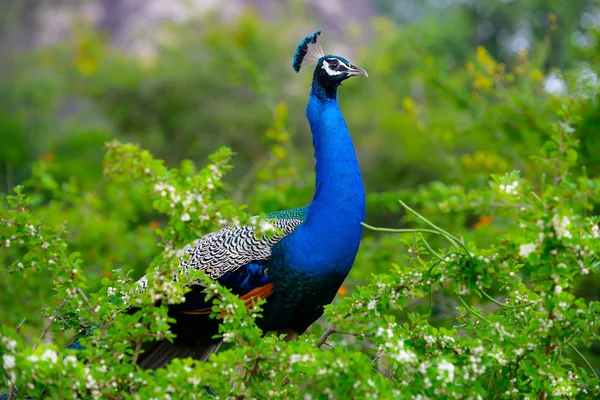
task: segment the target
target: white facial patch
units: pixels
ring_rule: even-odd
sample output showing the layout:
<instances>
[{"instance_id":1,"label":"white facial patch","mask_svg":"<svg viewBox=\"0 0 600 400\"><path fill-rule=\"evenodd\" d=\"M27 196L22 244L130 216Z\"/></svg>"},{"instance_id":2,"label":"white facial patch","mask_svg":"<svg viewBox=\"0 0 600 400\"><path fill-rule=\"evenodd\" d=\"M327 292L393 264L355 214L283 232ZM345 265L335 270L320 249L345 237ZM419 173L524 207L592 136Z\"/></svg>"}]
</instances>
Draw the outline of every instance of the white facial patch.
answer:
<instances>
[{"instance_id":1,"label":"white facial patch","mask_svg":"<svg viewBox=\"0 0 600 400\"><path fill-rule=\"evenodd\" d=\"M332 70L328 61L327 60L323 60L322 68L326 71L329 76L336 76L348 71L340 71ZM340 60L339 59L335 59L336 61L350 69L349 66L344 63Z\"/></svg>"},{"instance_id":2,"label":"white facial patch","mask_svg":"<svg viewBox=\"0 0 600 400\"><path fill-rule=\"evenodd\" d=\"M323 50L316 40L314 43L310 42L307 45L307 51L301 63L301 67L305 67L309 65L316 64L320 58L324 56Z\"/></svg>"}]
</instances>

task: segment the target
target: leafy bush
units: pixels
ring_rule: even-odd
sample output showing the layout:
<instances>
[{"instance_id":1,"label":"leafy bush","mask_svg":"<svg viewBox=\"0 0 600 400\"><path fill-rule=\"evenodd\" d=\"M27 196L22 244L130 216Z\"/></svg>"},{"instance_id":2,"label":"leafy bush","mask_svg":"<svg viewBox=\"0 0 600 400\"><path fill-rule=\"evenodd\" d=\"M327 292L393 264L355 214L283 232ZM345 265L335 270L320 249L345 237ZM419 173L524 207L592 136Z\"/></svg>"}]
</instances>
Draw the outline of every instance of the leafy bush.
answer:
<instances>
[{"instance_id":1,"label":"leafy bush","mask_svg":"<svg viewBox=\"0 0 600 400\"><path fill-rule=\"evenodd\" d=\"M73 395L88 398L194 398L206 396L212 388L225 398L247 398L264 395L270 398L310 397L415 398L523 398L572 397L586 399L600 395L599 382L593 368L582 352L598 337L599 303L576 296L577 281L598 269L600 246L599 217L586 215L600 196L600 181L572 171L577 158L577 103L573 100L560 107L551 135L536 160L549 174L538 186L515 172L492 178L488 187L471 190L433 185L420 196L436 202L442 213L491 210L504 232L486 246L479 246L445 230L401 201L408 223L419 227L400 229L372 228L399 234L396 246L408 245L408 253L388 271L374 275L369 282L326 310L327 329L316 329L294 342L271 334L263 338L254 321L260 317L260 303L247 311L240 300L198 273L172 281L179 247L202 234L221 225L246 221L242 209L225 200L218 200L218 192L231 152L223 148L211 157L212 164L198 171L190 161L175 169L166 169L162 162L136 146L114 142L107 143L104 171L127 209L127 199L142 195L166 221L153 231L160 249L148 268L149 289L141 292L126 272L116 270L102 280L102 289L89 293L81 267L101 261L102 253L84 255L71 250L64 224L50 223L41 217L57 206L35 204L35 195L26 195L20 186L2 209L1 239L3 264L24 282L45 273L53 284L55 304L45 308L48 321L32 347L22 336L22 326L2 326L2 375L6 390L18 388L17 394L63 398ZM236 344L220 351L205 364L179 359L163 370L145 371L136 366L142 342L171 337L166 305L181 302L187 284L198 279L207 285L207 295L214 298L214 317L224 318L219 332L226 343ZM45 340L50 331L86 331L83 351L65 350ZM433 318L439 292L448 292L457 303L450 328L438 325ZM405 322L398 323L412 301L429 296L428 311L407 313ZM64 202L94 203L67 186ZM130 305L143 306L134 315L127 315L122 312ZM432 237L444 238L446 246L432 245Z\"/></svg>"},{"instance_id":2,"label":"leafy bush","mask_svg":"<svg viewBox=\"0 0 600 400\"><path fill-rule=\"evenodd\" d=\"M373 20L371 43L354 49L356 62L372 74L367 84L345 84L340 99L358 151L368 192L368 223L387 227L366 229L356 264L333 306L296 342L271 334L263 338L253 321L260 317L260 304L247 311L234 296L199 274L172 281L181 247L202 235L228 224L257 222L246 215L304 205L311 199L310 140L302 113L310 74L292 80L292 70L275 61L287 59L299 36L291 26L263 21L252 12L229 24L204 20L170 28L154 59L140 59L108 45L103 36L82 28L67 42L25 55L13 80L2 84L0 171L7 193L0 202L0 392L55 398L192 398L209 396L213 388L222 398L504 398L599 397L598 315L599 227L598 91L592 66L598 52L567 50L555 61L555 37L570 37L569 28L549 17L530 53L498 55L498 49L471 48L465 14L452 13L461 27L431 19L401 26L383 17ZM207 284L216 316L225 313L221 333L227 344L205 364L179 359L160 371L144 371L136 366L142 342L171 337L165 304L180 302L187 284L197 279ZM241 154L237 158L225 147L213 154L207 167L199 169L190 159L202 159L225 143ZM552 96L544 89L547 80L561 78L565 91ZM84 332L82 351L65 349L72 335ZM141 293L135 280L146 272L151 288ZM143 306L134 316L123 313L130 304Z\"/></svg>"}]
</instances>

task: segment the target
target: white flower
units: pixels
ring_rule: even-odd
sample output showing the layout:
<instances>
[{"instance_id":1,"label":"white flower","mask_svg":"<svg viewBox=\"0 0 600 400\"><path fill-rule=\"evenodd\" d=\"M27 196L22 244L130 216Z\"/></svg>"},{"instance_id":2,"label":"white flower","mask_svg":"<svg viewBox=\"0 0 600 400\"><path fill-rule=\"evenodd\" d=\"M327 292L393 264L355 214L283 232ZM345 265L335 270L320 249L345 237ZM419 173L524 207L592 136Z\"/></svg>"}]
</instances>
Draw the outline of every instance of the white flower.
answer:
<instances>
[{"instance_id":1,"label":"white flower","mask_svg":"<svg viewBox=\"0 0 600 400\"><path fill-rule=\"evenodd\" d=\"M554 215L551 222L552 224L557 238L560 239L563 237L570 239L572 237L571 233L567 229L571 222L567 216L559 217L559 215Z\"/></svg>"},{"instance_id":2,"label":"white flower","mask_svg":"<svg viewBox=\"0 0 600 400\"><path fill-rule=\"evenodd\" d=\"M436 341L434 337L430 335L424 335L423 338L427 344L429 346L434 345Z\"/></svg>"},{"instance_id":3,"label":"white flower","mask_svg":"<svg viewBox=\"0 0 600 400\"><path fill-rule=\"evenodd\" d=\"M401 349L398 354L394 357L397 361L401 363L406 362L413 362L415 361L417 357L416 356L413 352L402 349Z\"/></svg>"},{"instance_id":4,"label":"white flower","mask_svg":"<svg viewBox=\"0 0 600 400\"><path fill-rule=\"evenodd\" d=\"M561 293L563 289L560 285L556 285L554 289L554 293L557 294Z\"/></svg>"},{"instance_id":5,"label":"white flower","mask_svg":"<svg viewBox=\"0 0 600 400\"><path fill-rule=\"evenodd\" d=\"M548 94L557 96L561 96L565 94L567 90L565 82L561 77L555 74L551 74L544 80L544 89Z\"/></svg>"},{"instance_id":6,"label":"white flower","mask_svg":"<svg viewBox=\"0 0 600 400\"><path fill-rule=\"evenodd\" d=\"M191 218L189 214L187 213L185 213L181 215L181 221L185 222L190 221Z\"/></svg>"},{"instance_id":7,"label":"white flower","mask_svg":"<svg viewBox=\"0 0 600 400\"><path fill-rule=\"evenodd\" d=\"M107 295L110 296L114 296L116 293L116 289L112 287L109 287L107 290Z\"/></svg>"},{"instance_id":8,"label":"white flower","mask_svg":"<svg viewBox=\"0 0 600 400\"><path fill-rule=\"evenodd\" d=\"M600 238L600 229L598 225L597 224L593 224L591 229L593 238Z\"/></svg>"},{"instance_id":9,"label":"white flower","mask_svg":"<svg viewBox=\"0 0 600 400\"><path fill-rule=\"evenodd\" d=\"M290 357L290 364L294 364L302 361L302 355L298 354L292 354Z\"/></svg>"},{"instance_id":10,"label":"white flower","mask_svg":"<svg viewBox=\"0 0 600 400\"><path fill-rule=\"evenodd\" d=\"M14 368L16 365L16 360L14 356L9 354L4 354L3 357L3 366L5 370L8 370Z\"/></svg>"},{"instance_id":11,"label":"white flower","mask_svg":"<svg viewBox=\"0 0 600 400\"><path fill-rule=\"evenodd\" d=\"M41 360L47 360L51 362L52 363L56 363L58 359L57 354L55 351L48 349L41 355Z\"/></svg>"},{"instance_id":12,"label":"white flower","mask_svg":"<svg viewBox=\"0 0 600 400\"><path fill-rule=\"evenodd\" d=\"M530 243L526 244L520 245L519 251L519 255L523 258L527 258L531 253L535 252L537 248L537 244L533 243Z\"/></svg>"},{"instance_id":13,"label":"white flower","mask_svg":"<svg viewBox=\"0 0 600 400\"><path fill-rule=\"evenodd\" d=\"M397 361L401 363L408 363L413 362L417 360L417 356L412 352L409 350L405 350L404 347L404 342L402 341L398 341L397 346L399 348L399 352L397 354L393 354L392 357ZM394 345L393 344L388 342L387 346L389 347L393 347Z\"/></svg>"},{"instance_id":14,"label":"white flower","mask_svg":"<svg viewBox=\"0 0 600 400\"><path fill-rule=\"evenodd\" d=\"M377 302L376 300L372 300L368 302L367 308L370 310L374 310L376 308Z\"/></svg>"},{"instance_id":15,"label":"white flower","mask_svg":"<svg viewBox=\"0 0 600 400\"><path fill-rule=\"evenodd\" d=\"M12 352L16 349L17 341L8 337L2 337L2 341L5 345L7 350Z\"/></svg>"},{"instance_id":16,"label":"white flower","mask_svg":"<svg viewBox=\"0 0 600 400\"><path fill-rule=\"evenodd\" d=\"M11 242L8 238L5 243L5 245L7 248L11 246Z\"/></svg>"},{"instance_id":17,"label":"white flower","mask_svg":"<svg viewBox=\"0 0 600 400\"><path fill-rule=\"evenodd\" d=\"M49 244L48 242L44 242L41 246L41 248L45 250L49 248Z\"/></svg>"},{"instance_id":18,"label":"white flower","mask_svg":"<svg viewBox=\"0 0 600 400\"><path fill-rule=\"evenodd\" d=\"M506 185L502 184L500 185L499 186L500 191L505 192L505 193L510 195L515 194L517 194L517 192L516 188L518 187L519 183L518 181L514 181Z\"/></svg>"},{"instance_id":19,"label":"white flower","mask_svg":"<svg viewBox=\"0 0 600 400\"><path fill-rule=\"evenodd\" d=\"M262 233L270 232L275 231L275 226L269 222L265 220L261 220L259 223L259 228Z\"/></svg>"},{"instance_id":20,"label":"white flower","mask_svg":"<svg viewBox=\"0 0 600 400\"><path fill-rule=\"evenodd\" d=\"M35 355L31 355L27 357L27 360L33 363L37 363L39 360L39 358Z\"/></svg>"},{"instance_id":21,"label":"white flower","mask_svg":"<svg viewBox=\"0 0 600 400\"><path fill-rule=\"evenodd\" d=\"M385 329L383 327L379 327L376 334L377 337L380 337L384 336L385 333L389 339L390 339L394 337L394 333L392 327Z\"/></svg>"},{"instance_id":22,"label":"white flower","mask_svg":"<svg viewBox=\"0 0 600 400\"><path fill-rule=\"evenodd\" d=\"M454 375L455 367L452 363L445 360L443 360L443 361L439 363L437 367L440 374L443 378L443 373L446 372L446 377L442 379L446 381L453 381L454 379Z\"/></svg>"},{"instance_id":23,"label":"white flower","mask_svg":"<svg viewBox=\"0 0 600 400\"><path fill-rule=\"evenodd\" d=\"M516 348L518 349L515 349L514 353L518 356L521 356L523 354L524 350L520 348Z\"/></svg>"},{"instance_id":24,"label":"white flower","mask_svg":"<svg viewBox=\"0 0 600 400\"><path fill-rule=\"evenodd\" d=\"M77 359L74 355L67 355L63 360L63 361L66 365L68 363L74 364L76 363Z\"/></svg>"},{"instance_id":25,"label":"white flower","mask_svg":"<svg viewBox=\"0 0 600 400\"><path fill-rule=\"evenodd\" d=\"M230 332L225 332L223 335L223 341L226 342L230 342L234 339L235 335L234 333Z\"/></svg>"}]
</instances>

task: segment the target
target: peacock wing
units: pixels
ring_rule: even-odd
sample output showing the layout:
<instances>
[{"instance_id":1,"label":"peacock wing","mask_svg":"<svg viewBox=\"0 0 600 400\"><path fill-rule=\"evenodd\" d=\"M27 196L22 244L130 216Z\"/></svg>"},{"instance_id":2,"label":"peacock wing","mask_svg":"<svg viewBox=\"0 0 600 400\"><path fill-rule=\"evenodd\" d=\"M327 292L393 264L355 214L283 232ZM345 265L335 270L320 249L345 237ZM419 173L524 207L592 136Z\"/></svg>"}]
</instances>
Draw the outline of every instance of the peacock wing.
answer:
<instances>
[{"instance_id":1,"label":"peacock wing","mask_svg":"<svg viewBox=\"0 0 600 400\"><path fill-rule=\"evenodd\" d=\"M211 278L219 282L239 296L249 308L257 297L265 299L273 293L273 284L266 275L266 268L271 257L271 248L305 221L307 207L267 214L268 218L276 219L271 223L281 232L271 237L257 238L252 228L245 226L226 227L216 232L210 233L184 248L187 258L180 263L181 268L202 270ZM172 342L164 341L144 343L143 352L139 359L139 365L143 368L156 369L165 365L175 358L190 357L200 360L205 360L219 347L221 340L212 338L218 331L218 320L207 318L211 311L210 304L206 303L204 294L200 285L195 285L187 295L185 303L172 306L169 313L176 321L171 328L176 337ZM148 281L145 277L138 281L143 290L147 287Z\"/></svg>"},{"instance_id":2,"label":"peacock wing","mask_svg":"<svg viewBox=\"0 0 600 400\"><path fill-rule=\"evenodd\" d=\"M240 226L226 227L218 231L210 233L196 240L190 245L186 245L183 250L187 257L181 261L179 267L183 269L194 269L204 271L212 280L218 280L233 272L250 265L260 265L271 258L271 248L286 236L293 232L298 226L304 222L306 217L307 207L293 209L267 214L267 218L273 219L273 225L280 231L272 236L257 237L253 228L249 226ZM143 277L138 282L142 289L146 289L148 282L147 278ZM229 287L235 291L236 287Z\"/></svg>"}]
</instances>

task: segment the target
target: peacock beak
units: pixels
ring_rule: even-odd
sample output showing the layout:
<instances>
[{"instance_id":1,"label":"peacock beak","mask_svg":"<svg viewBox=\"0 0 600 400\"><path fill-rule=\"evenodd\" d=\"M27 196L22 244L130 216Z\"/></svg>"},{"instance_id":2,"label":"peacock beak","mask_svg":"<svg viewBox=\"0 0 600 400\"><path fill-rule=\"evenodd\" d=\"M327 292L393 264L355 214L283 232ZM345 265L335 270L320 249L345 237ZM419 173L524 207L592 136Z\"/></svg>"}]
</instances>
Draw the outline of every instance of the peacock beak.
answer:
<instances>
[{"instance_id":1,"label":"peacock beak","mask_svg":"<svg viewBox=\"0 0 600 400\"><path fill-rule=\"evenodd\" d=\"M368 77L368 73L363 69L355 65L351 65L351 68L347 71L348 75L353 76L363 76Z\"/></svg>"}]
</instances>

